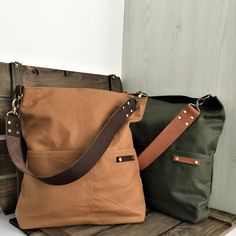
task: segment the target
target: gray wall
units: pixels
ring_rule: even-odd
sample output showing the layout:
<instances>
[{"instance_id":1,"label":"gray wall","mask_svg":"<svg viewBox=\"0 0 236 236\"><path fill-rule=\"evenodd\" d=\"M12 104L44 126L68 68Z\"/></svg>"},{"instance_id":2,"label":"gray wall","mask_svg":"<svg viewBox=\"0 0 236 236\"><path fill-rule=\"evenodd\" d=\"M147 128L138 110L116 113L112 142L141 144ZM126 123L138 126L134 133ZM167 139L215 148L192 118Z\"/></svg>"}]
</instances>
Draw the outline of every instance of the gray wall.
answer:
<instances>
[{"instance_id":1,"label":"gray wall","mask_svg":"<svg viewBox=\"0 0 236 236\"><path fill-rule=\"evenodd\" d=\"M236 1L235 0L126 0L125 5L124 33L123 50L122 75L125 89L131 91L141 90L146 91L149 95L172 94L183 94L197 97L210 93L219 97L225 106L227 119L224 131L219 144L215 160L213 190L211 200L211 207L234 213L236 213L236 145L236 107L235 105L236 99Z\"/></svg>"}]
</instances>

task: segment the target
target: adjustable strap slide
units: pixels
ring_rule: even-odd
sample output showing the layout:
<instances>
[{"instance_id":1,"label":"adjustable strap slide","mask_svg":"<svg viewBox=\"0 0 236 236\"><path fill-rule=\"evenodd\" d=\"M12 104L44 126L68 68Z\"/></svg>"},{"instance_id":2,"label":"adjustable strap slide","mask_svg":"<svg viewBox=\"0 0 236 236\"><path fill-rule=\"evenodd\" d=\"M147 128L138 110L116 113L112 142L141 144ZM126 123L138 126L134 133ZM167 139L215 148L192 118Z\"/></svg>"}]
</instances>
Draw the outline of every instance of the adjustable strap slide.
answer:
<instances>
[{"instance_id":1,"label":"adjustable strap slide","mask_svg":"<svg viewBox=\"0 0 236 236\"><path fill-rule=\"evenodd\" d=\"M140 169L141 170L145 169L147 167L154 161L159 158L161 154L165 152L178 138L181 134L182 134L196 121L200 114L200 111L198 107L194 104L188 104L180 111L166 127L149 145L139 156L138 158Z\"/></svg>"},{"instance_id":2,"label":"adjustable strap slide","mask_svg":"<svg viewBox=\"0 0 236 236\"><path fill-rule=\"evenodd\" d=\"M24 173L33 177L45 183L53 185L60 185L67 184L79 179L83 176L96 164L103 154L109 145L111 141L117 132L123 124L127 121L128 117L136 111L137 107L137 100L143 95L139 94L138 96L130 98L126 103L121 106L112 114L110 118L106 123L95 139L82 156L78 157L78 160L65 170L53 176L41 177L43 176L35 176L29 169L25 163L24 160L21 147L21 139L20 120L19 116L15 110L8 113L6 117L6 135L8 151L12 161L18 169ZM19 88L15 89L19 91Z\"/></svg>"}]
</instances>

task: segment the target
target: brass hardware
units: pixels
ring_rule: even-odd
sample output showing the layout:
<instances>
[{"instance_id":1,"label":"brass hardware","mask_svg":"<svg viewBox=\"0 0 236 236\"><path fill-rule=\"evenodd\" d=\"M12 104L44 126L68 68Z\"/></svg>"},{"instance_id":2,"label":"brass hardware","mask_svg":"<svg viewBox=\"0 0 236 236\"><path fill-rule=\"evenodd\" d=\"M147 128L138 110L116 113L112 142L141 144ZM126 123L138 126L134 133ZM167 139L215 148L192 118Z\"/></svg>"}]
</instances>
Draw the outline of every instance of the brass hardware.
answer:
<instances>
[{"instance_id":1,"label":"brass hardware","mask_svg":"<svg viewBox=\"0 0 236 236\"><path fill-rule=\"evenodd\" d=\"M140 91L139 90L136 94L135 101L138 102L138 100L142 98L143 97L147 97L147 94Z\"/></svg>"},{"instance_id":2,"label":"brass hardware","mask_svg":"<svg viewBox=\"0 0 236 236\"><path fill-rule=\"evenodd\" d=\"M7 117L9 114L17 115L15 116L19 117L18 110L18 109L20 105L21 100L23 96L23 93L19 94L21 95L16 95L16 93L14 99L12 101L12 105L11 103L12 107L12 110L7 113ZM8 124L10 124L9 122L11 121L8 121Z\"/></svg>"},{"instance_id":3,"label":"brass hardware","mask_svg":"<svg viewBox=\"0 0 236 236\"><path fill-rule=\"evenodd\" d=\"M198 99L197 100L195 104L193 103L188 104L191 105L193 107L200 113L200 106L204 104L205 101L213 97L211 96L213 95L209 94L207 95L202 97Z\"/></svg>"}]
</instances>

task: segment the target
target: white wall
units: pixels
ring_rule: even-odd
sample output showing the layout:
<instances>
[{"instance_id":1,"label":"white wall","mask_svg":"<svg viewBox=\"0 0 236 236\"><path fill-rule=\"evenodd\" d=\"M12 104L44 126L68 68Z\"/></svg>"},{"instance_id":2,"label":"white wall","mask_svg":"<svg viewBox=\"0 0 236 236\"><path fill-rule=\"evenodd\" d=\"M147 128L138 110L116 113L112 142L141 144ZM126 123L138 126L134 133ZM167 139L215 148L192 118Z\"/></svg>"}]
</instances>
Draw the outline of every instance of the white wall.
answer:
<instances>
[{"instance_id":1,"label":"white wall","mask_svg":"<svg viewBox=\"0 0 236 236\"><path fill-rule=\"evenodd\" d=\"M214 178L211 202L212 207L231 212L236 214L236 156L235 152L236 130L236 107L235 105L236 97L236 1L235 0L125 0L124 36L123 59L122 75L125 89L134 91L142 90L150 95L171 94L184 94L198 97L210 93L219 97L225 106L226 114L226 121L223 133L221 137L216 155L214 169Z\"/></svg>"},{"instance_id":2,"label":"white wall","mask_svg":"<svg viewBox=\"0 0 236 236\"><path fill-rule=\"evenodd\" d=\"M122 40L123 26L124 0L115 1L107 0L34 0L23 0L19 1L15 0L8 1L4 0L0 0L0 62L18 61L24 64L47 67L106 74L115 73L120 75L121 71Z\"/></svg>"}]
</instances>

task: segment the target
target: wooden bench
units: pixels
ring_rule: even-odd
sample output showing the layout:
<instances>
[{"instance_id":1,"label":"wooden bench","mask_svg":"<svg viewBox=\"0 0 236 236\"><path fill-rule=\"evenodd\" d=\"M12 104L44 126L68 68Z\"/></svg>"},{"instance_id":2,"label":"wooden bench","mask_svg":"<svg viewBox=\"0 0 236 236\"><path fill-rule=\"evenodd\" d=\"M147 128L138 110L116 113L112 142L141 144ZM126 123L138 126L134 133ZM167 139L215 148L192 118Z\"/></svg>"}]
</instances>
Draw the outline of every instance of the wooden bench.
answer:
<instances>
[{"instance_id":1,"label":"wooden bench","mask_svg":"<svg viewBox=\"0 0 236 236\"><path fill-rule=\"evenodd\" d=\"M67 227L55 228L46 228L39 231L33 232L29 232L28 235L33 236L95 236L93 235L100 236L155 236L159 235L166 236L176 236L174 235L183 236L217 236L224 235L236 226L236 216L231 214L216 210L212 209L210 217L206 220L196 224L190 224L148 209L145 221L142 223L133 224L117 225L108 225L96 226L84 225Z\"/></svg>"},{"instance_id":2,"label":"wooden bench","mask_svg":"<svg viewBox=\"0 0 236 236\"><path fill-rule=\"evenodd\" d=\"M17 199L17 184L19 188L21 177L16 171L9 158L6 147L5 136L5 130L4 117L6 112L10 110L12 96L14 87L17 82L22 79L25 85L32 86L52 86L75 87L94 87L102 89L112 90L122 92L122 85L120 79L113 75L109 76L101 75L94 75L83 73L58 70L27 66L23 66L17 63L8 64L6 63L0 63L0 205L5 213L10 213L14 212ZM57 228L45 229L40 229L42 231L32 232L27 235L41 236L45 235L66 236L81 236L98 235L102 236L109 235L134 235L141 236L146 235L150 236L163 235L210 235L215 236L224 234L235 226L236 222L236 216L216 210L212 210L209 219L193 225L148 209L146 218L144 222L137 224L115 225L93 226L84 225L78 226Z\"/></svg>"}]
</instances>

